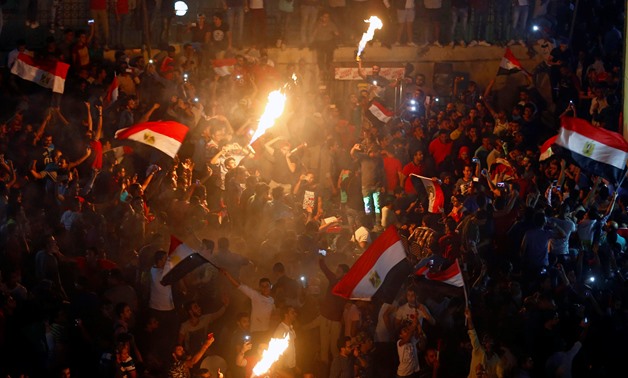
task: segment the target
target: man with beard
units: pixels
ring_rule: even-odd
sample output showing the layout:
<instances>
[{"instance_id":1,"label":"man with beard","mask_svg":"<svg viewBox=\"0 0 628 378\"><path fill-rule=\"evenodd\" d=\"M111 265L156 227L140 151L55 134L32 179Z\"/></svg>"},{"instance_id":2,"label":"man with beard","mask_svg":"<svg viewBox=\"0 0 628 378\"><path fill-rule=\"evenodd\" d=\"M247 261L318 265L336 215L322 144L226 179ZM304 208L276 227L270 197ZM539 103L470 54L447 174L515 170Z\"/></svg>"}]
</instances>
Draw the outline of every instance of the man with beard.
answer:
<instances>
[{"instance_id":1,"label":"man with beard","mask_svg":"<svg viewBox=\"0 0 628 378\"><path fill-rule=\"evenodd\" d=\"M224 314L229 303L229 299L226 295L222 298L223 306L216 312L208 314L202 314L202 310L198 303L195 301L188 302L185 306L186 312L187 310L188 320L181 324L181 325L178 337L178 344L184 346L187 350L191 350L199 345L203 345L206 336L211 323L218 319Z\"/></svg>"},{"instance_id":2,"label":"man with beard","mask_svg":"<svg viewBox=\"0 0 628 378\"><path fill-rule=\"evenodd\" d=\"M183 346L179 345L175 346L172 355L173 361L168 370L168 378L190 378L191 376L190 369L200 361L209 347L214 341L213 334L209 334L206 340L198 351L192 356L187 355Z\"/></svg>"}]
</instances>

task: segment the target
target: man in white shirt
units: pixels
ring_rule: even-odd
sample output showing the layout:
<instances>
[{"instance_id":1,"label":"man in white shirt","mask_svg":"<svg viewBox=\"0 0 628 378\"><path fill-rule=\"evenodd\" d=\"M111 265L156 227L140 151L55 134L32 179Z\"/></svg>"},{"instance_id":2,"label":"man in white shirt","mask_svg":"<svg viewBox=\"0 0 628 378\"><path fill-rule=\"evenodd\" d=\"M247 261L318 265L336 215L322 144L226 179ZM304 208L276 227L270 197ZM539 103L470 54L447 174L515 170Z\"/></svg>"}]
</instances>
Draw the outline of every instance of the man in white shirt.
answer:
<instances>
[{"instance_id":1,"label":"man in white shirt","mask_svg":"<svg viewBox=\"0 0 628 378\"><path fill-rule=\"evenodd\" d=\"M571 210L567 203L563 203L560 208L559 213L556 217L548 218L547 223L555 225L562 230L566 237L560 238L552 238L549 242L549 253L563 257L570 255L569 246L569 241L571 233L576 231L576 224L566 216Z\"/></svg>"},{"instance_id":2,"label":"man in white shirt","mask_svg":"<svg viewBox=\"0 0 628 378\"><path fill-rule=\"evenodd\" d=\"M297 371L296 364L296 352L295 343L296 335L293 326L297 318L297 312L293 306L286 306L281 308L280 313L282 320L278 325L272 337L279 339L289 336L289 342L288 347L279 360L277 365L280 371L289 376L296 376Z\"/></svg>"},{"instance_id":3,"label":"man in white shirt","mask_svg":"<svg viewBox=\"0 0 628 378\"><path fill-rule=\"evenodd\" d=\"M343 313L343 317L344 335L353 339L357 335L358 331L361 321L361 314L359 309L357 305L352 301L348 301L350 302L345 303L345 307Z\"/></svg>"},{"instance_id":4,"label":"man in white shirt","mask_svg":"<svg viewBox=\"0 0 628 378\"><path fill-rule=\"evenodd\" d=\"M414 319L411 325L406 326L401 330L399 339L397 342L397 349L399 360L399 364L397 370L397 378L406 377L415 377L420 369L418 357L418 353L416 345L418 340L415 336L416 334L416 319Z\"/></svg>"},{"instance_id":5,"label":"man in white shirt","mask_svg":"<svg viewBox=\"0 0 628 378\"><path fill-rule=\"evenodd\" d=\"M427 320L431 325L435 325L435 319L430 313L428 308L419 302L418 303L416 289L411 286L406 289L406 295L407 303L406 303L398 308L395 314L395 322L396 330L416 320L418 322L418 326L422 329L423 321Z\"/></svg>"},{"instance_id":6,"label":"man in white shirt","mask_svg":"<svg viewBox=\"0 0 628 378\"><path fill-rule=\"evenodd\" d=\"M20 39L16 41L16 48L9 52L8 54L7 63L7 67L11 69L17 59L19 54L22 53L28 55L32 57L33 53L30 51L26 49L26 42L24 39Z\"/></svg>"},{"instance_id":7,"label":"man in white shirt","mask_svg":"<svg viewBox=\"0 0 628 378\"><path fill-rule=\"evenodd\" d=\"M254 343L267 342L268 333L270 325L270 319L272 314L275 309L274 300L271 294L271 281L267 278L261 278L259 281L259 287L257 291L239 282L226 270L221 268L220 271L228 280L231 284L239 290L251 300L251 327L250 325L251 334Z\"/></svg>"},{"instance_id":8,"label":"man in white shirt","mask_svg":"<svg viewBox=\"0 0 628 378\"><path fill-rule=\"evenodd\" d=\"M150 271L150 282L149 309L150 315L154 317L158 320L162 334L163 340L173 344L176 340L176 335L178 328L178 320L174 304L172 289L171 285L162 285L161 281L164 275L164 268L166 264L168 255L165 251L161 250L154 253L154 264ZM172 347L168 345L168 350Z\"/></svg>"}]
</instances>

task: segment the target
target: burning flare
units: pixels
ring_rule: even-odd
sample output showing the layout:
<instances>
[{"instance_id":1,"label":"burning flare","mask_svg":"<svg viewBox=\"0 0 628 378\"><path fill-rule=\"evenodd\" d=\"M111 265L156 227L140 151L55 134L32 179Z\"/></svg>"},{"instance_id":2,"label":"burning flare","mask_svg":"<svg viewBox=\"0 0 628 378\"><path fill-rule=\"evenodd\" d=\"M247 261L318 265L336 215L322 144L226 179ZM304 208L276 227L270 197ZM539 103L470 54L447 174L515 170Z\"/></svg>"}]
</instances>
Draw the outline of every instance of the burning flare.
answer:
<instances>
[{"instance_id":1,"label":"burning flare","mask_svg":"<svg viewBox=\"0 0 628 378\"><path fill-rule=\"evenodd\" d=\"M379 30L383 27L383 23L379 18L375 16L371 16L368 20L363 21L369 24L368 30L363 34L362 38L359 43L356 57L356 61L360 61L360 57L367 43L373 39L375 30Z\"/></svg>"},{"instance_id":2,"label":"burning flare","mask_svg":"<svg viewBox=\"0 0 628 378\"><path fill-rule=\"evenodd\" d=\"M272 338L269 343L268 348L263 352L261 360L257 363L253 369L253 376L261 376L270 370L271 366L276 362L285 351L288 347L289 343L289 336L287 335L282 339Z\"/></svg>"},{"instance_id":3,"label":"burning flare","mask_svg":"<svg viewBox=\"0 0 628 378\"><path fill-rule=\"evenodd\" d=\"M259 121L257 129L253 134L249 143L252 144L269 129L274 126L275 122L283 113L286 101L286 95L279 90L274 91L269 93L268 98L268 102L264 111Z\"/></svg>"}]
</instances>

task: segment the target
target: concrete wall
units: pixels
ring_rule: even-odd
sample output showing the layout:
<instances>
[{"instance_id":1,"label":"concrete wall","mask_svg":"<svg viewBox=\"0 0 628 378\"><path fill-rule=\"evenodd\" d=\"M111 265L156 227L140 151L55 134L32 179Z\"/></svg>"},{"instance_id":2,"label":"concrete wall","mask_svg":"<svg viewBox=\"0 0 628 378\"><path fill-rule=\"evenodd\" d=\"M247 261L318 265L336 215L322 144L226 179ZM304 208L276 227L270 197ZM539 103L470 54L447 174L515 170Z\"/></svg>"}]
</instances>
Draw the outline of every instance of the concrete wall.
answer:
<instances>
[{"instance_id":1,"label":"concrete wall","mask_svg":"<svg viewBox=\"0 0 628 378\"><path fill-rule=\"evenodd\" d=\"M477 82L484 88L496 75L502 57L504 53L504 48L495 46L487 47L480 46L463 48L459 47L432 47L421 49L414 47L395 47L391 49L375 46L366 48L362 63L367 67L373 64L379 64L383 66L403 66L408 62L413 64L415 68L415 73L423 73L426 77L429 85L431 85L435 63L451 63L455 72L469 72L469 79ZM316 64L316 54L308 49L289 48L284 50L276 49L268 49L269 57L280 67L297 62L300 58L311 64ZM530 59L527 47L517 45L511 47L512 52L519 60L524 68L531 72L540 63L549 52L549 47L544 49L537 45L534 50L536 55ZM356 67L355 56L356 47L341 47L335 50L334 60L337 67ZM501 80L496 83L498 89L501 84Z\"/></svg>"}]
</instances>

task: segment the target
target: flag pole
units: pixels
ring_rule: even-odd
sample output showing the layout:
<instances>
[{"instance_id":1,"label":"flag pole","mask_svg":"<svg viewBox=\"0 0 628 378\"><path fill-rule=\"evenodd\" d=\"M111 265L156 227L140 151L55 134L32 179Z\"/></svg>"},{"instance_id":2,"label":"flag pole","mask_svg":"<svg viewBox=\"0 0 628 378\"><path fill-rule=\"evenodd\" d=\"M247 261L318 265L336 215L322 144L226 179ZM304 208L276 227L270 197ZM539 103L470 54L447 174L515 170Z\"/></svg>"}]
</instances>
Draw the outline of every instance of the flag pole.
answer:
<instances>
[{"instance_id":1,"label":"flag pole","mask_svg":"<svg viewBox=\"0 0 628 378\"><path fill-rule=\"evenodd\" d=\"M464 274L462 274L463 289L465 298L465 307L469 307L469 302L468 295ZM460 260L456 259L456 264L458 265L458 269L459 269L461 273L462 271L460 268L459 261Z\"/></svg>"}]
</instances>

